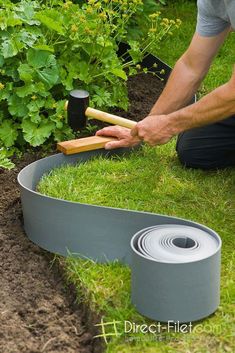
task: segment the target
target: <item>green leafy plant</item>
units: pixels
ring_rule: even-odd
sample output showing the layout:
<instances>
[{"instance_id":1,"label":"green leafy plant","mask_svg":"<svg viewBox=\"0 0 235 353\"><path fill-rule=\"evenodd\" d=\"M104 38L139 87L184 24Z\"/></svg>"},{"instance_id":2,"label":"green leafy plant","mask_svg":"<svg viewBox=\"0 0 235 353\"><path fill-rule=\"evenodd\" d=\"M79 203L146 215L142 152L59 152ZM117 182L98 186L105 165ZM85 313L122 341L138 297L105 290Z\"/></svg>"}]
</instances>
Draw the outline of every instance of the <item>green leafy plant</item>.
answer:
<instances>
[{"instance_id":1,"label":"green leafy plant","mask_svg":"<svg viewBox=\"0 0 235 353\"><path fill-rule=\"evenodd\" d=\"M8 157L7 150L5 149L0 149L0 168L8 169L12 169L15 166L13 162L11 162L11 161Z\"/></svg>"},{"instance_id":2,"label":"green leafy plant","mask_svg":"<svg viewBox=\"0 0 235 353\"><path fill-rule=\"evenodd\" d=\"M9 0L0 0L0 110L0 148L10 149L14 146L21 149L26 146L38 146L47 141L57 141L73 137L72 131L67 124L64 108L65 98L70 90L76 88L87 89L91 94L92 99L91 104L99 108L119 107L127 109L128 105L126 82L128 76L137 74L141 70L138 64L148 51L158 47L161 40L179 26L180 22L161 18L160 11L148 15L148 30L143 38L133 39L130 28L134 26L135 20L142 13L148 13L142 0L101 1L90 0L81 4L76 4L69 1L38 1L21 0L15 3ZM120 57L118 53L118 47L120 42L129 43L130 49ZM126 60L128 53L130 59Z\"/></svg>"}]
</instances>

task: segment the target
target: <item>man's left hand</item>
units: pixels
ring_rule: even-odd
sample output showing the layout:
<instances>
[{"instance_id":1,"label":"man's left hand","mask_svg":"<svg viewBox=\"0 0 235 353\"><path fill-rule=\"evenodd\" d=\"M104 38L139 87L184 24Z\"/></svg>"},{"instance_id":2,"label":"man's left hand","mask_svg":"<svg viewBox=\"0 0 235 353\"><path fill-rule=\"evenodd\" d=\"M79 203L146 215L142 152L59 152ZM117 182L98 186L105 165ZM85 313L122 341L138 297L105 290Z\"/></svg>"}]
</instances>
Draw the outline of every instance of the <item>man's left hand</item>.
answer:
<instances>
[{"instance_id":1,"label":"man's left hand","mask_svg":"<svg viewBox=\"0 0 235 353\"><path fill-rule=\"evenodd\" d=\"M172 137L176 135L172 126L171 120L169 115L149 115L141 121L137 123L137 125L131 130L131 134L133 137L137 137L145 142L151 146L160 145L167 143Z\"/></svg>"}]
</instances>

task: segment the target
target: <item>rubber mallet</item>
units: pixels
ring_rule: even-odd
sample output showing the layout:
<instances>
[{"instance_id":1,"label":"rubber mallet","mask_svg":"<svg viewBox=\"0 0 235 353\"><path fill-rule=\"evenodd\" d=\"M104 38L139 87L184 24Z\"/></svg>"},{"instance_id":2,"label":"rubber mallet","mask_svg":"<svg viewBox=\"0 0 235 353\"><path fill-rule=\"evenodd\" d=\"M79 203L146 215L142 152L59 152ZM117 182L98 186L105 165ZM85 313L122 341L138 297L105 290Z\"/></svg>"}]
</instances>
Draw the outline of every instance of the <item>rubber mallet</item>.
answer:
<instances>
[{"instance_id":1,"label":"rubber mallet","mask_svg":"<svg viewBox=\"0 0 235 353\"><path fill-rule=\"evenodd\" d=\"M95 109L89 107L89 93L84 90L74 90L70 92L69 99L66 105L67 110L68 114L68 123L71 128L75 131L79 130L86 127L88 117L105 122L112 124L121 126L129 128L133 128L136 124L136 122L131 120L127 119L111 114Z\"/></svg>"},{"instance_id":2,"label":"rubber mallet","mask_svg":"<svg viewBox=\"0 0 235 353\"><path fill-rule=\"evenodd\" d=\"M84 90L74 90L70 92L68 103L66 101L65 107L68 112L68 123L71 128L75 131L79 130L86 127L88 116L98 120L109 123L129 128L133 128L137 122L130 120L111 114L95 109L89 107L89 93ZM113 141L117 139L113 137L92 136L90 137L83 138L67 141L57 143L57 149L67 155L98 149L103 148L107 142Z\"/></svg>"}]
</instances>

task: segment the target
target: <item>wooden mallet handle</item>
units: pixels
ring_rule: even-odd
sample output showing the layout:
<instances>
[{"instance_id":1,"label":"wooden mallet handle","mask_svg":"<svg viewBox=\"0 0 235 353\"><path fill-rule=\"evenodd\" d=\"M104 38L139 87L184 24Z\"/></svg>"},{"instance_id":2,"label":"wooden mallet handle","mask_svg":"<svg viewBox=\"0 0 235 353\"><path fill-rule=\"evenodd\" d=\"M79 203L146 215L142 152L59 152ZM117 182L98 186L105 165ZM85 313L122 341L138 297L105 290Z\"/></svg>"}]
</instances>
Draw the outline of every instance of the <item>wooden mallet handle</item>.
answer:
<instances>
[{"instance_id":1,"label":"wooden mallet handle","mask_svg":"<svg viewBox=\"0 0 235 353\"><path fill-rule=\"evenodd\" d=\"M97 120L98 120L112 124L117 125L131 129L136 125L136 122L128 119L111 114L95 109L88 107L85 112L85 115L89 117L91 117Z\"/></svg>"}]
</instances>

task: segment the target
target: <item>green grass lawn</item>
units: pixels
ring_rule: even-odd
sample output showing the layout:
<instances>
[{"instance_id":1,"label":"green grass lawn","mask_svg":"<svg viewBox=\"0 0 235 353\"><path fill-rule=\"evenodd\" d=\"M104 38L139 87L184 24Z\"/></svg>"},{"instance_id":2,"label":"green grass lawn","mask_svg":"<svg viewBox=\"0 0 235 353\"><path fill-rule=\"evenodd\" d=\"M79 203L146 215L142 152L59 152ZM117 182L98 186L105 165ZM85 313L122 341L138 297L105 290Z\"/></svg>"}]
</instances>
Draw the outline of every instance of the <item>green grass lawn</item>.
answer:
<instances>
[{"instance_id":1,"label":"green grass lawn","mask_svg":"<svg viewBox=\"0 0 235 353\"><path fill-rule=\"evenodd\" d=\"M151 335L134 335L133 341L120 330L121 335L111 339L106 347L106 353L156 353L161 352L218 353L235 352L234 335L234 240L235 218L235 169L229 169L221 171L206 172L182 168L177 159L175 151L175 140L168 144L157 148L150 148L146 146L142 150L138 151L127 157L108 160L99 158L78 167L64 167L51 173L48 178L43 179L40 186L40 192L54 196L71 200L153 212L186 218L204 224L218 232L223 240L222 256L221 303L215 314L199 323L195 323L193 332L186 334L162 334L162 340L153 341ZM76 285L79 299L86 303L96 312L103 316L105 322L130 320L140 324L148 321L136 312L130 301L130 269L116 262L112 264L106 265L78 259L68 258L66 264L68 280ZM162 50L158 55L171 66L188 46L195 27L196 11L194 2L180 1L169 1L170 5L164 8L164 16L172 18L180 18L184 21L178 33L163 43ZM201 94L209 91L227 80L231 73L233 61L234 33L229 38L217 57L202 87Z\"/></svg>"}]
</instances>

